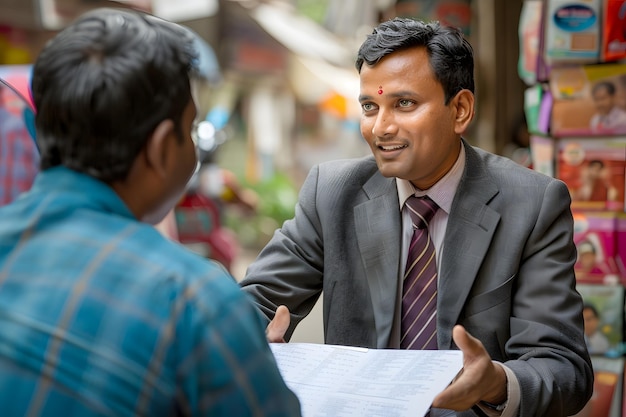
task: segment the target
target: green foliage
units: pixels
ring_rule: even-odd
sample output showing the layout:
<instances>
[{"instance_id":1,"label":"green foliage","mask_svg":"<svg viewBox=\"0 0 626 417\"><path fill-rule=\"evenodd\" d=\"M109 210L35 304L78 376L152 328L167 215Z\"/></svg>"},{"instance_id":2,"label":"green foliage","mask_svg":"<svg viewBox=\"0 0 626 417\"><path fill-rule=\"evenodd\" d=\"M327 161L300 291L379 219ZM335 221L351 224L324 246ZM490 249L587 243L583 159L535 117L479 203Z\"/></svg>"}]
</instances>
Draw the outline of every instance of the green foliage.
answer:
<instances>
[{"instance_id":1,"label":"green foliage","mask_svg":"<svg viewBox=\"0 0 626 417\"><path fill-rule=\"evenodd\" d=\"M273 177L256 184L242 184L247 188L255 191L259 199L256 212L252 215L245 215L236 211L227 210L224 217L225 225L235 232L241 245L252 248L260 249L269 241L275 230L281 226L284 221L293 217L298 195L298 191L289 177L283 173L276 173Z\"/></svg>"},{"instance_id":2,"label":"green foliage","mask_svg":"<svg viewBox=\"0 0 626 417\"><path fill-rule=\"evenodd\" d=\"M296 190L290 178L286 175L282 173L277 173L271 178L256 185L250 187L260 196L259 214L270 217L281 223L285 220L293 217L298 195Z\"/></svg>"}]
</instances>

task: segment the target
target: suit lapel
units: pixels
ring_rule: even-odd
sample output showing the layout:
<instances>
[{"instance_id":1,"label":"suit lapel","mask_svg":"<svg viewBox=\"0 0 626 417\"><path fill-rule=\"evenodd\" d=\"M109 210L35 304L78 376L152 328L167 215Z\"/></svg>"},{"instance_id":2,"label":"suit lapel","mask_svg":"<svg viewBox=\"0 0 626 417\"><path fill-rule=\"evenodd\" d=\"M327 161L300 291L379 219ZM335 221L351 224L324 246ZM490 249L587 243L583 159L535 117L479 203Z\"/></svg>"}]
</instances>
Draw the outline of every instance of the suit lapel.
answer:
<instances>
[{"instance_id":1,"label":"suit lapel","mask_svg":"<svg viewBox=\"0 0 626 417\"><path fill-rule=\"evenodd\" d=\"M396 184L395 180L384 177L378 172L362 187L370 200L356 206L354 211L357 239L364 271L370 290L372 305L375 321L375 328L378 347L387 347L393 322L398 286L401 222Z\"/></svg>"},{"instance_id":2,"label":"suit lapel","mask_svg":"<svg viewBox=\"0 0 626 417\"><path fill-rule=\"evenodd\" d=\"M441 349L451 348L451 329L456 323L487 251L500 218L499 214L486 204L498 193L497 186L490 180L483 162L475 151L464 142L466 150L466 167L451 209L445 236L439 282L438 317L438 341Z\"/></svg>"}]
</instances>

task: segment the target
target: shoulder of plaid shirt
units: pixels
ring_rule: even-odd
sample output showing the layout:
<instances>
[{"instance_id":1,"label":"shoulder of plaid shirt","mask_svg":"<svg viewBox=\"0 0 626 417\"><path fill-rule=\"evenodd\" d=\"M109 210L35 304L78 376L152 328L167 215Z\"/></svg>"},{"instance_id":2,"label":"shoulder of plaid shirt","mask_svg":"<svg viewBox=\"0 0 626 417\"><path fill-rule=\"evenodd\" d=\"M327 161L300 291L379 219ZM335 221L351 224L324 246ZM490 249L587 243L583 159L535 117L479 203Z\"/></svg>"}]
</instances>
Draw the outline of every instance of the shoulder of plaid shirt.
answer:
<instances>
[{"instance_id":1,"label":"shoulder of plaid shirt","mask_svg":"<svg viewBox=\"0 0 626 417\"><path fill-rule=\"evenodd\" d=\"M0 383L0 402L3 416L79 416L132 415L291 416L300 416L299 401L283 382L265 336L265 330L258 312L223 268L196 255L164 237L152 226L137 221L116 194L106 185L85 175L58 167L40 173L30 191L10 205L0 208Z\"/></svg>"}]
</instances>

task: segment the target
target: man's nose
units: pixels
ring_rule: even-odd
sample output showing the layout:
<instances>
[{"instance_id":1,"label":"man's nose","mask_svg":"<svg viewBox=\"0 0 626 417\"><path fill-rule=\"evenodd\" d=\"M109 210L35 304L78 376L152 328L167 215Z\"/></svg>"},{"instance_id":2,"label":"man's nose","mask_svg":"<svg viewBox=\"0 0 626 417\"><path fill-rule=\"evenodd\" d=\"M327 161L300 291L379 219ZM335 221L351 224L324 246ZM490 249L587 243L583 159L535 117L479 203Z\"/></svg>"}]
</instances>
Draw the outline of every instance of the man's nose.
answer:
<instances>
[{"instance_id":1,"label":"man's nose","mask_svg":"<svg viewBox=\"0 0 626 417\"><path fill-rule=\"evenodd\" d=\"M381 109L379 111L372 129L372 134L377 137L383 137L393 135L397 132L397 125L395 119L390 111Z\"/></svg>"}]
</instances>

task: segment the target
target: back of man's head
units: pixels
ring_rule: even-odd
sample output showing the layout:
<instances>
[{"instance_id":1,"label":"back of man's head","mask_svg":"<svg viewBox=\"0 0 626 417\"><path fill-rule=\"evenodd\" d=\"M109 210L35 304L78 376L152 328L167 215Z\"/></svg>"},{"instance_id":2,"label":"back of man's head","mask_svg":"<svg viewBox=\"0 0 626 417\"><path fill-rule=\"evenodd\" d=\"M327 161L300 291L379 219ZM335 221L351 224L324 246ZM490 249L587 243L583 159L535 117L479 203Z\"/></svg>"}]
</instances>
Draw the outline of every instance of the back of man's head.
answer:
<instances>
[{"instance_id":1,"label":"back of man's head","mask_svg":"<svg viewBox=\"0 0 626 417\"><path fill-rule=\"evenodd\" d=\"M191 97L189 77L196 59L192 34L180 26L143 13L119 9L98 9L83 15L53 38L43 49L34 65L32 87L37 114L36 118L37 140L40 149L42 170L59 164L107 182L120 180L126 177L134 160L157 125L165 119L173 120L178 129L181 116Z\"/></svg>"}]
</instances>

